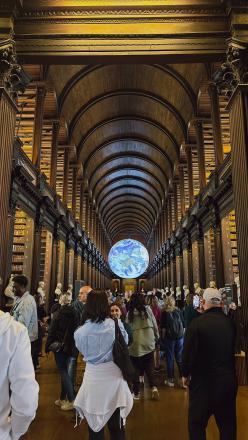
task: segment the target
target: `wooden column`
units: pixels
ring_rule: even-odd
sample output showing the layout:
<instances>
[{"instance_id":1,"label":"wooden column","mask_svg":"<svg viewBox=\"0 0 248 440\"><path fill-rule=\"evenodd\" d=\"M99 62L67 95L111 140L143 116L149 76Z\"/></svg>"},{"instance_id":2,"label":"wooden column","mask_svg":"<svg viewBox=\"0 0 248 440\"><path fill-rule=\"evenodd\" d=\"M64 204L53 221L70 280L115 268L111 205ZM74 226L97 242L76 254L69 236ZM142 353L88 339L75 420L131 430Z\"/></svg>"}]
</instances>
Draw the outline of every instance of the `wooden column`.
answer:
<instances>
[{"instance_id":1,"label":"wooden column","mask_svg":"<svg viewBox=\"0 0 248 440\"><path fill-rule=\"evenodd\" d=\"M53 121L53 127L52 140L51 163L50 182L51 187L56 191L56 187L57 169L57 165L58 145L59 125L59 121Z\"/></svg>"},{"instance_id":2,"label":"wooden column","mask_svg":"<svg viewBox=\"0 0 248 440\"><path fill-rule=\"evenodd\" d=\"M9 204L11 185L12 161L15 130L15 125L17 109L16 105L4 87L1 87L1 80L0 83L0 222L1 226L0 231L0 294L4 290L7 279L6 274L6 266L7 262L6 257L9 245L8 238L8 234L6 233L8 226L8 220ZM0 68L0 80L1 78L1 66ZM1 60L1 53L0 55L0 62Z\"/></svg>"},{"instance_id":3,"label":"wooden column","mask_svg":"<svg viewBox=\"0 0 248 440\"><path fill-rule=\"evenodd\" d=\"M195 123L196 134L197 144L198 167L199 173L199 182L200 192L206 185L206 179L205 164L204 143L203 131L202 122L198 120Z\"/></svg>"},{"instance_id":4,"label":"wooden column","mask_svg":"<svg viewBox=\"0 0 248 440\"><path fill-rule=\"evenodd\" d=\"M209 92L211 104L211 114L213 130L214 149L215 153L215 162L216 166L220 165L223 161L224 157L223 153L223 149L221 131L221 123L220 112L219 99L216 85L212 83L209 87Z\"/></svg>"},{"instance_id":5,"label":"wooden column","mask_svg":"<svg viewBox=\"0 0 248 440\"><path fill-rule=\"evenodd\" d=\"M85 260L84 249L82 252L82 263L81 274L81 278L84 282L85 280Z\"/></svg>"},{"instance_id":6,"label":"wooden column","mask_svg":"<svg viewBox=\"0 0 248 440\"><path fill-rule=\"evenodd\" d=\"M63 180L63 202L67 207L68 197L68 191L69 173L69 148L66 147L64 150L64 161Z\"/></svg>"},{"instance_id":7,"label":"wooden column","mask_svg":"<svg viewBox=\"0 0 248 440\"><path fill-rule=\"evenodd\" d=\"M33 252L32 270L31 281L31 288L30 290L32 294L35 294L37 290L39 281L40 279L40 273L41 251L41 243L42 221L42 215L39 208L38 209L36 214L36 218L34 224L34 231Z\"/></svg>"},{"instance_id":8,"label":"wooden column","mask_svg":"<svg viewBox=\"0 0 248 440\"><path fill-rule=\"evenodd\" d=\"M202 226L200 222L197 222L197 235L196 239L198 256L199 266L199 278L198 282L200 283L200 287L205 289L207 287L206 284L206 270L205 263L204 244L204 236Z\"/></svg>"},{"instance_id":9,"label":"wooden column","mask_svg":"<svg viewBox=\"0 0 248 440\"><path fill-rule=\"evenodd\" d=\"M179 164L179 179L180 191L180 195L181 213L182 217L184 217L185 213L185 195L184 178L184 166L183 164Z\"/></svg>"},{"instance_id":10,"label":"wooden column","mask_svg":"<svg viewBox=\"0 0 248 440\"><path fill-rule=\"evenodd\" d=\"M88 255L88 259L87 262L88 260L87 269L87 282L90 286L92 281L91 278L91 257L92 256Z\"/></svg>"},{"instance_id":11,"label":"wooden column","mask_svg":"<svg viewBox=\"0 0 248 440\"><path fill-rule=\"evenodd\" d=\"M221 221L218 210L217 206L214 206L212 212L213 210L213 219L212 223L214 231L214 242L215 252L216 274L216 279L217 287L220 288L224 286L224 272L223 259L222 240Z\"/></svg>"},{"instance_id":12,"label":"wooden column","mask_svg":"<svg viewBox=\"0 0 248 440\"><path fill-rule=\"evenodd\" d=\"M94 257L92 254L91 265L91 284L94 289L95 287L95 274L94 261Z\"/></svg>"},{"instance_id":13,"label":"wooden column","mask_svg":"<svg viewBox=\"0 0 248 440\"><path fill-rule=\"evenodd\" d=\"M167 267L166 265L167 271L167 287L170 287L171 281L171 275L170 264L170 260L168 254L167 257Z\"/></svg>"},{"instance_id":14,"label":"wooden column","mask_svg":"<svg viewBox=\"0 0 248 440\"><path fill-rule=\"evenodd\" d=\"M180 284L181 290L181 292L183 292L184 278L184 274L183 259L183 255L182 248L180 249L179 260L180 274L181 286Z\"/></svg>"},{"instance_id":15,"label":"wooden column","mask_svg":"<svg viewBox=\"0 0 248 440\"><path fill-rule=\"evenodd\" d=\"M73 286L75 282L76 279L77 281L77 269L78 259L78 255L76 251L76 247L78 246L75 246L74 258L73 273Z\"/></svg>"},{"instance_id":16,"label":"wooden column","mask_svg":"<svg viewBox=\"0 0 248 440\"><path fill-rule=\"evenodd\" d=\"M193 293L193 267L192 250L192 246L191 239L192 238L188 237L188 244L187 248L188 252L188 266L189 282L189 286L190 293Z\"/></svg>"},{"instance_id":17,"label":"wooden column","mask_svg":"<svg viewBox=\"0 0 248 440\"><path fill-rule=\"evenodd\" d=\"M237 244L240 282L241 304L241 319L243 328L244 340L244 347L246 354L247 375L248 373L248 272L247 268L248 256L248 121L248 84L240 84L235 90L229 103L230 117L230 125L232 168L232 179L234 199L235 212L237 231ZM247 73L247 63L246 65L246 75ZM247 49L246 54L247 57Z\"/></svg>"},{"instance_id":18,"label":"wooden column","mask_svg":"<svg viewBox=\"0 0 248 440\"><path fill-rule=\"evenodd\" d=\"M193 174L192 157L192 153L191 146L189 145L185 145L185 149L187 161L187 170L188 180L189 198L189 202L190 206L192 206L194 202L193 182Z\"/></svg>"},{"instance_id":19,"label":"wooden column","mask_svg":"<svg viewBox=\"0 0 248 440\"><path fill-rule=\"evenodd\" d=\"M41 152L42 136L43 120L44 110L44 106L46 90L44 85L42 85L37 87L36 94L35 110L34 123L33 149L32 152L32 162L38 169L40 166Z\"/></svg>"},{"instance_id":20,"label":"wooden column","mask_svg":"<svg viewBox=\"0 0 248 440\"><path fill-rule=\"evenodd\" d=\"M70 250L68 242L68 239L66 242L65 258L64 275L63 290L66 292L68 288L69 280L69 266Z\"/></svg>"},{"instance_id":21,"label":"wooden column","mask_svg":"<svg viewBox=\"0 0 248 440\"><path fill-rule=\"evenodd\" d=\"M51 271L51 275L50 292L47 294L49 295L48 300L48 302L49 310L54 301L55 291L57 283L58 265L58 240L57 229L57 225L55 225L53 237L52 255L51 266L52 264Z\"/></svg>"},{"instance_id":22,"label":"wooden column","mask_svg":"<svg viewBox=\"0 0 248 440\"><path fill-rule=\"evenodd\" d=\"M86 284L88 284L88 264L87 251L85 248L84 253L84 278L83 278Z\"/></svg>"},{"instance_id":23,"label":"wooden column","mask_svg":"<svg viewBox=\"0 0 248 440\"><path fill-rule=\"evenodd\" d=\"M172 285L174 289L174 292L177 286L176 268L176 257L174 251L173 253L172 258L171 262L172 260L172 272L173 276Z\"/></svg>"}]
</instances>

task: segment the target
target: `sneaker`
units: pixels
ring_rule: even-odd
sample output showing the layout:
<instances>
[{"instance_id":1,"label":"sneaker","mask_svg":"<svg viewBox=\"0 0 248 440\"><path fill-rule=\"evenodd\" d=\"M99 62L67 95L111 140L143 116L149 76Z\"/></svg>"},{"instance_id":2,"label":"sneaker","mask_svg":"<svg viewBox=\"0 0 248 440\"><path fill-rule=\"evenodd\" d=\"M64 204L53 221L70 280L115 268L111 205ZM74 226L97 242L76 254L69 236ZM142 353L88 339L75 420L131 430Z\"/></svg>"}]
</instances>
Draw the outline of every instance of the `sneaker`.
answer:
<instances>
[{"instance_id":1,"label":"sneaker","mask_svg":"<svg viewBox=\"0 0 248 440\"><path fill-rule=\"evenodd\" d=\"M140 400L140 393L136 394L133 393L132 396L133 396L133 400Z\"/></svg>"},{"instance_id":2,"label":"sneaker","mask_svg":"<svg viewBox=\"0 0 248 440\"><path fill-rule=\"evenodd\" d=\"M152 397L151 395L152 400L159 400L159 393L157 387L153 387L152 390Z\"/></svg>"},{"instance_id":3,"label":"sneaker","mask_svg":"<svg viewBox=\"0 0 248 440\"><path fill-rule=\"evenodd\" d=\"M61 410L67 411L72 410L74 409L74 405L73 407L74 401L71 402L67 401L62 405L61 406Z\"/></svg>"},{"instance_id":4,"label":"sneaker","mask_svg":"<svg viewBox=\"0 0 248 440\"><path fill-rule=\"evenodd\" d=\"M57 399L54 403L56 406L60 407L66 403L68 401L64 400Z\"/></svg>"},{"instance_id":5,"label":"sneaker","mask_svg":"<svg viewBox=\"0 0 248 440\"><path fill-rule=\"evenodd\" d=\"M165 380L164 384L169 387L174 387L174 382L169 380Z\"/></svg>"},{"instance_id":6,"label":"sneaker","mask_svg":"<svg viewBox=\"0 0 248 440\"><path fill-rule=\"evenodd\" d=\"M185 389L189 388L185 385L184 385L182 380L180 380L179 383L179 387Z\"/></svg>"}]
</instances>

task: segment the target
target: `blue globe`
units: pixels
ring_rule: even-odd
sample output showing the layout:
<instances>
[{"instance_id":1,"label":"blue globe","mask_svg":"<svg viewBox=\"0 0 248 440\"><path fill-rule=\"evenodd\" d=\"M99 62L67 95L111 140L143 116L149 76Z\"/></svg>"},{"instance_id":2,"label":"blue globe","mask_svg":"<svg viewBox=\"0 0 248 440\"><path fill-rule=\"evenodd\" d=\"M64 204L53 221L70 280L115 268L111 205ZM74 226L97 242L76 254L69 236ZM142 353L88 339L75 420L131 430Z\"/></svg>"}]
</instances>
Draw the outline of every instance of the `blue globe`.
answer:
<instances>
[{"instance_id":1,"label":"blue globe","mask_svg":"<svg viewBox=\"0 0 248 440\"><path fill-rule=\"evenodd\" d=\"M135 240L131 239L125 239L116 243L111 249L108 256L108 259L111 270L118 276L122 278L136 278L143 274L147 268L149 263L149 255L147 249L139 242Z\"/></svg>"}]
</instances>

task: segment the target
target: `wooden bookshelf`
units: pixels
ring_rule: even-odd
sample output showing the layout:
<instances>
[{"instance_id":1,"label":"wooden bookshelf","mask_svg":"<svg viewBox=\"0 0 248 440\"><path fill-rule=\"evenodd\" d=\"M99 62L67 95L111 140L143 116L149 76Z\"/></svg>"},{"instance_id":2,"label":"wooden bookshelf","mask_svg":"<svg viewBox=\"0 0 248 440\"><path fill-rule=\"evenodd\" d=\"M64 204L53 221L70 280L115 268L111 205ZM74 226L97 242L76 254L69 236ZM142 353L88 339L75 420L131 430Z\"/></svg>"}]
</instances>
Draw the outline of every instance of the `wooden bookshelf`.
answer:
<instances>
[{"instance_id":1,"label":"wooden bookshelf","mask_svg":"<svg viewBox=\"0 0 248 440\"><path fill-rule=\"evenodd\" d=\"M224 269L225 283L229 284L234 282L235 277L239 274L238 260L237 241L236 224L235 215L235 211L233 210L225 217L222 220L221 227L222 225L222 243L223 249Z\"/></svg>"},{"instance_id":2,"label":"wooden bookshelf","mask_svg":"<svg viewBox=\"0 0 248 440\"><path fill-rule=\"evenodd\" d=\"M210 281L216 281L216 266L215 253L214 232L212 228L211 227L204 235L204 249L205 257L206 279L206 286L209 286Z\"/></svg>"},{"instance_id":3,"label":"wooden bookshelf","mask_svg":"<svg viewBox=\"0 0 248 440\"><path fill-rule=\"evenodd\" d=\"M11 272L14 274L24 274L28 277L29 281L31 277L32 266L33 244L34 227L34 223L32 218L27 215L24 211L17 209L15 216L14 231L14 235L12 251L12 268Z\"/></svg>"}]
</instances>

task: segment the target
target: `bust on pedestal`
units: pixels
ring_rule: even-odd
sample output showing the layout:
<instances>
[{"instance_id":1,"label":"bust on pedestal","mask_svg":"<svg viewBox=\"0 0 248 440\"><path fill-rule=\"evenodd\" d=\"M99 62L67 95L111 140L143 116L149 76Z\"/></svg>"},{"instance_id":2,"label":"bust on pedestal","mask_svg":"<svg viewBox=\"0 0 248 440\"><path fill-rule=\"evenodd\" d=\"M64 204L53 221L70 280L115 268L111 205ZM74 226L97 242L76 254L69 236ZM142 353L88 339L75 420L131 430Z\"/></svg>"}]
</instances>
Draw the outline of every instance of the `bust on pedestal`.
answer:
<instances>
[{"instance_id":1,"label":"bust on pedestal","mask_svg":"<svg viewBox=\"0 0 248 440\"><path fill-rule=\"evenodd\" d=\"M45 304L46 300L46 296L44 288L45 287L45 283L42 281L40 281L38 285L37 293L39 294L41 299L40 298L40 303L41 305Z\"/></svg>"},{"instance_id":2,"label":"bust on pedestal","mask_svg":"<svg viewBox=\"0 0 248 440\"><path fill-rule=\"evenodd\" d=\"M58 283L55 290L55 301L59 301L60 296L62 293L62 284L60 283Z\"/></svg>"}]
</instances>

